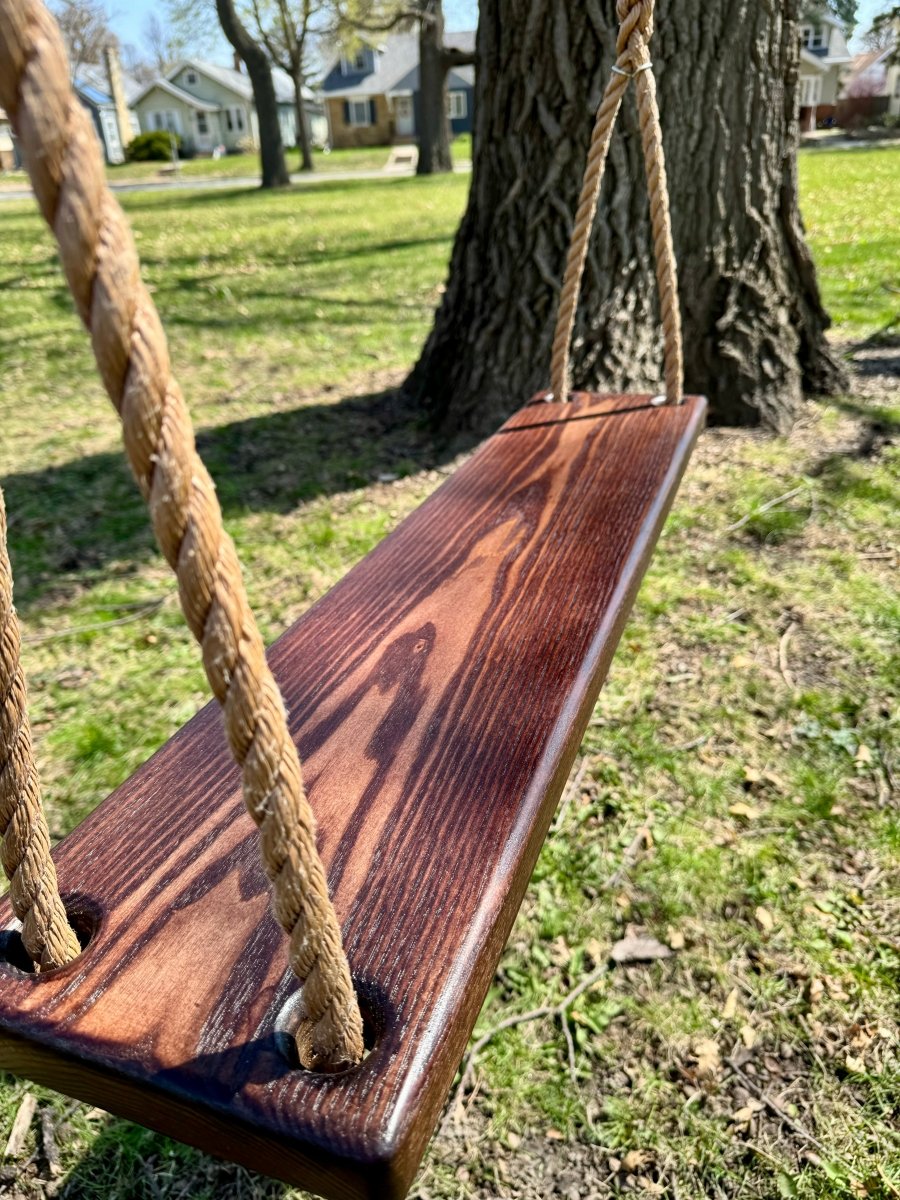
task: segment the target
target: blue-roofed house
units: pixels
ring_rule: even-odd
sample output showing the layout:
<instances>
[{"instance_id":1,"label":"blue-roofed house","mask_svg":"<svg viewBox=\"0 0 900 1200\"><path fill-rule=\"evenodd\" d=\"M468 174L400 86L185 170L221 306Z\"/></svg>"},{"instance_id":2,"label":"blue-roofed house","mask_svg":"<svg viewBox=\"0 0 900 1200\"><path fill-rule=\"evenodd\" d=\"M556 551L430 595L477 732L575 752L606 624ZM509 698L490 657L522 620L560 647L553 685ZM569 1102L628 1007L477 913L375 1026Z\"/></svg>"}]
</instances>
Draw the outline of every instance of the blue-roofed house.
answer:
<instances>
[{"instance_id":1,"label":"blue-roofed house","mask_svg":"<svg viewBox=\"0 0 900 1200\"><path fill-rule=\"evenodd\" d=\"M378 45L363 44L354 52L336 55L320 87L325 98L331 145L336 148L381 145L417 141L420 125L419 42L417 33L396 33L388 36ZM452 68L448 75L448 116L453 137L473 129L474 66ZM468 31L445 35L447 44L464 52L474 51L475 33Z\"/></svg>"},{"instance_id":2,"label":"blue-roofed house","mask_svg":"<svg viewBox=\"0 0 900 1200\"><path fill-rule=\"evenodd\" d=\"M102 146L107 163L116 164L124 162L125 154L118 127L115 103L109 94L99 89L79 76L74 79L74 89L79 100L89 113Z\"/></svg>"},{"instance_id":3,"label":"blue-roofed house","mask_svg":"<svg viewBox=\"0 0 900 1200\"><path fill-rule=\"evenodd\" d=\"M78 98L90 115L107 163L116 164L124 162L126 146L141 130L131 104L140 89L138 82L120 69L117 51L110 46L104 53L104 65L84 64L79 67L74 83L74 89Z\"/></svg>"}]
</instances>

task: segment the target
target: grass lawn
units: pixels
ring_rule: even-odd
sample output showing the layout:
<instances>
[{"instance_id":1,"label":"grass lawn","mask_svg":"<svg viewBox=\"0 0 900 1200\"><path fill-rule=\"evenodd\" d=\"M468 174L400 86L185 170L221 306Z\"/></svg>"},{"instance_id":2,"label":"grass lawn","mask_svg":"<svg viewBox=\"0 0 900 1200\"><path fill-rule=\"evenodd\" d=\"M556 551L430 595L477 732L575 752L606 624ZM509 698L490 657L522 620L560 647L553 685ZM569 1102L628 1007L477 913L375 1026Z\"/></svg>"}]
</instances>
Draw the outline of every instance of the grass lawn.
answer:
<instances>
[{"instance_id":1,"label":"grass lawn","mask_svg":"<svg viewBox=\"0 0 900 1200\"><path fill-rule=\"evenodd\" d=\"M243 179L259 177L261 172L259 158L256 154L227 155L217 160L207 157L182 159L177 176L181 180ZM360 171L376 171L386 167L390 154L388 146L356 149L339 149L327 152L314 151L314 173L324 175ZM147 180L155 182L172 178L166 168L168 164L160 162L132 162L107 167L107 177L111 183L129 183ZM468 161L471 155L471 135L462 135L453 140L454 161L460 163ZM28 179L25 171L14 171L0 175L0 189L28 186ZM299 172L299 153L293 149L287 149L286 156L288 170L293 173Z\"/></svg>"},{"instance_id":2,"label":"grass lawn","mask_svg":"<svg viewBox=\"0 0 900 1200\"><path fill-rule=\"evenodd\" d=\"M218 160L206 157L181 160L178 177L185 179L232 178L258 178L261 173L259 154L226 155ZM375 147L370 149L333 151L328 153L314 151L314 170L320 172L363 170L379 170L387 164L389 148ZM140 179L156 175L165 164L151 163L124 163L107 169L107 173L111 183L121 179ZM292 148L285 151L288 170L294 172L299 170L299 153Z\"/></svg>"},{"instance_id":3,"label":"grass lawn","mask_svg":"<svg viewBox=\"0 0 900 1200\"><path fill-rule=\"evenodd\" d=\"M878 328L897 327L900 319L900 149L896 144L859 151L807 150L800 154L800 173L804 196L804 215L815 250L820 280L833 318L846 334L869 333Z\"/></svg>"},{"instance_id":4,"label":"grass lawn","mask_svg":"<svg viewBox=\"0 0 900 1200\"><path fill-rule=\"evenodd\" d=\"M414 1195L423 1200L612 1196L844 1198L900 1196L898 985L900 981L897 523L899 406L878 374L892 347L884 338L863 352L855 394L812 406L790 439L712 430L702 441L587 734L558 827L548 840L477 1029L562 998L631 929L657 937L676 951L665 963L610 969L571 1012L577 1080L570 1080L562 1031L553 1021L525 1023L488 1043L431 1149ZM393 429L379 400L415 357L436 304L469 181L455 178L322 184L314 191L267 195L245 190L125 196L177 367L266 638L274 637L433 489L448 468L412 429ZM99 386L47 233L29 203L0 206L0 459L39 756L53 835L62 836L206 700L204 676L121 454L117 421ZM19 1152L0 1166L0 1195L88 1200L265 1200L299 1194L9 1076L0 1086L0 1148L27 1092L42 1108ZM807 222L841 340L864 338L898 320L900 150L805 152L800 163Z\"/></svg>"}]
</instances>

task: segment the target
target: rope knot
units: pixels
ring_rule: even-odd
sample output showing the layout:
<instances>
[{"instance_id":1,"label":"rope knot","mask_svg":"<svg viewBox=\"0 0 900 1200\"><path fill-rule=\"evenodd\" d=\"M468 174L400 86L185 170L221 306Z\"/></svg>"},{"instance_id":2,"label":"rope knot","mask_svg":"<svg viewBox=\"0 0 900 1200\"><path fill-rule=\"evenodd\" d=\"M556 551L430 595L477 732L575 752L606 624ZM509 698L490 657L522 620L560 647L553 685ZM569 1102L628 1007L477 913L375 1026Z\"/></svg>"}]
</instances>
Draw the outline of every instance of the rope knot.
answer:
<instances>
[{"instance_id":1,"label":"rope knot","mask_svg":"<svg viewBox=\"0 0 900 1200\"><path fill-rule=\"evenodd\" d=\"M616 48L618 68L633 72L649 62L649 43L653 35L655 0L617 0L617 16L620 25Z\"/></svg>"}]
</instances>

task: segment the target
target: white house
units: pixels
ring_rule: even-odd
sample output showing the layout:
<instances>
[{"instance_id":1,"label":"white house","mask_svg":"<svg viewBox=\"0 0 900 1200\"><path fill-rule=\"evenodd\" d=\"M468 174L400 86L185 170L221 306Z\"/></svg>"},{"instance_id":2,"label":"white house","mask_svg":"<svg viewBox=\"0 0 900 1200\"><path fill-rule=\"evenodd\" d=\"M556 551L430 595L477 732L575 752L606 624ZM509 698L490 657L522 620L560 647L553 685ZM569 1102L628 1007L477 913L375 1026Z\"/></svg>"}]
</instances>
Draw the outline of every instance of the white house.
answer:
<instances>
[{"instance_id":1,"label":"white house","mask_svg":"<svg viewBox=\"0 0 900 1200\"><path fill-rule=\"evenodd\" d=\"M13 140L11 125L5 111L0 107L0 172L14 169L17 164L17 157Z\"/></svg>"},{"instance_id":2,"label":"white house","mask_svg":"<svg viewBox=\"0 0 900 1200\"><path fill-rule=\"evenodd\" d=\"M834 17L824 13L813 21L809 21L801 26L800 102L801 106L801 128L806 132L834 120L844 74L852 60L843 24Z\"/></svg>"},{"instance_id":3,"label":"white house","mask_svg":"<svg viewBox=\"0 0 900 1200\"><path fill-rule=\"evenodd\" d=\"M168 130L181 136L186 147L193 152L205 154L222 144L227 150L244 150L259 144L259 129L251 81L244 71L192 59L177 64L165 77L160 77L145 85L133 102L143 131ZM287 146L297 145L297 127L293 85L286 72L272 69L283 142ZM324 144L327 134L322 106L308 88L303 92L313 144Z\"/></svg>"}]
</instances>

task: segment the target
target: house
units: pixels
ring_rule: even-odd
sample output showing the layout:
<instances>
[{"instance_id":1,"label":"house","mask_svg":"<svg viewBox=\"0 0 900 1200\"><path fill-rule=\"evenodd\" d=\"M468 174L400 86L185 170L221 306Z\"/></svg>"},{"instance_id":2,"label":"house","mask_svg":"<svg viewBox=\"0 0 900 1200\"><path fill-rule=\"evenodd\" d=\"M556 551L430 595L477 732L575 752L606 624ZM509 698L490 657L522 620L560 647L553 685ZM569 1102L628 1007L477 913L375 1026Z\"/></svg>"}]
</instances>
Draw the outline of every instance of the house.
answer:
<instances>
[{"instance_id":1,"label":"house","mask_svg":"<svg viewBox=\"0 0 900 1200\"><path fill-rule=\"evenodd\" d=\"M180 135L188 152L207 154L220 145L228 151L245 150L259 145L259 129L251 81L244 71L192 59L178 63L166 76L155 79L142 88L134 101L142 132L169 130ZM283 142L287 146L297 145L297 123L293 82L284 71L272 69ZM328 132L322 107L310 89L304 88L305 111L313 144L324 144Z\"/></svg>"},{"instance_id":2,"label":"house","mask_svg":"<svg viewBox=\"0 0 900 1200\"><path fill-rule=\"evenodd\" d=\"M356 51L336 56L322 83L331 143L334 148L381 145L417 140L420 124L419 46L417 33L390 34L379 46L363 44ZM474 66L453 68L448 75L448 114L453 135L471 131L473 126L474 84ZM463 51L474 51L475 32L447 34L448 43Z\"/></svg>"},{"instance_id":3,"label":"house","mask_svg":"<svg viewBox=\"0 0 900 1200\"><path fill-rule=\"evenodd\" d=\"M858 107L867 109L865 116L873 116L882 113L900 114L900 55L896 41L886 47L869 51L854 57L843 93L843 104L849 104L855 101Z\"/></svg>"},{"instance_id":4,"label":"house","mask_svg":"<svg viewBox=\"0 0 900 1200\"><path fill-rule=\"evenodd\" d=\"M104 64L83 64L78 69L73 85L77 97L90 116L108 164L116 164L124 162L126 145L141 131L131 103L139 88L138 82L121 70L117 49L109 45L104 51Z\"/></svg>"},{"instance_id":5,"label":"house","mask_svg":"<svg viewBox=\"0 0 900 1200\"><path fill-rule=\"evenodd\" d=\"M5 111L0 107L0 172L15 169L18 165L18 157L13 138L11 125Z\"/></svg>"},{"instance_id":6,"label":"house","mask_svg":"<svg viewBox=\"0 0 900 1200\"><path fill-rule=\"evenodd\" d=\"M889 106L888 111L893 116L900 116L900 53L895 49L893 57L887 65L885 90L888 97Z\"/></svg>"},{"instance_id":7,"label":"house","mask_svg":"<svg viewBox=\"0 0 900 1200\"><path fill-rule=\"evenodd\" d=\"M848 49L845 29L842 23L830 15L823 13L812 20L805 22L801 27L800 100L801 110L801 129L807 131L814 130L821 125L834 123L843 76L852 59Z\"/></svg>"},{"instance_id":8,"label":"house","mask_svg":"<svg viewBox=\"0 0 900 1200\"><path fill-rule=\"evenodd\" d=\"M115 102L108 93L98 88L79 75L73 81L73 87L77 97L90 116L102 148L106 162L110 164L118 164L124 162L127 142L123 143L119 128Z\"/></svg>"}]
</instances>

